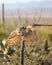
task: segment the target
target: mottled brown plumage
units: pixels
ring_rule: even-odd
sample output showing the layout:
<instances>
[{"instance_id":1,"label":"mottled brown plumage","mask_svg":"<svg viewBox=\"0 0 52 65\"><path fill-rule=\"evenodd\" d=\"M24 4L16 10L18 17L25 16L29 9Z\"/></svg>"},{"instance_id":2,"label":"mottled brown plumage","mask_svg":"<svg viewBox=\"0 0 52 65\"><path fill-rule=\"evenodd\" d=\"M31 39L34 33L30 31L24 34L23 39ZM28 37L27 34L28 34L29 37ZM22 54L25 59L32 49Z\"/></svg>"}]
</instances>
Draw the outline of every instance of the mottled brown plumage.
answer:
<instances>
[{"instance_id":1,"label":"mottled brown plumage","mask_svg":"<svg viewBox=\"0 0 52 65\"><path fill-rule=\"evenodd\" d=\"M26 39L27 42L35 42L39 40L38 38L38 34L36 32L35 26L52 26L52 25L45 25L41 24L43 25L39 24L34 25L36 24L32 25L30 25L26 27L24 27L18 28L11 33L8 38L7 43L10 45L14 45L19 43L22 39L22 37Z\"/></svg>"}]
</instances>

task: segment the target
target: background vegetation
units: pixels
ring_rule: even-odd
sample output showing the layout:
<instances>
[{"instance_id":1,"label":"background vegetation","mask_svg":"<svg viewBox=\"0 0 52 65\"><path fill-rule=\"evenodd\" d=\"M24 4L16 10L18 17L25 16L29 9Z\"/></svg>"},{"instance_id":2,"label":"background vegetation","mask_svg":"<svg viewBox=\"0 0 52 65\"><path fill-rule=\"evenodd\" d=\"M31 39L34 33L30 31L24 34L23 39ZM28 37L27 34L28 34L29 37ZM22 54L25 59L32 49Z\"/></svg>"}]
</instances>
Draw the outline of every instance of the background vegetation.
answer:
<instances>
[{"instance_id":1,"label":"background vegetation","mask_svg":"<svg viewBox=\"0 0 52 65\"><path fill-rule=\"evenodd\" d=\"M52 64L51 62L52 60L49 59L52 59L52 27L47 27L49 26L45 27L47 26L43 27L44 26L40 27L34 27L36 28L36 32L37 32L40 40L38 41L40 42L34 42L33 44L33 42L29 44L30 43L25 43L24 57L24 65L44 65L42 64L43 62L42 61L46 60L50 63ZM22 19L21 21L17 19L16 21L7 22L10 20L5 20L4 26L3 28L3 24L0 23L0 44L3 42L2 41L4 38L6 41L10 33L18 27L27 26L27 25L36 23L39 24L39 23L42 24L52 24L52 22L48 22L44 21L45 22L40 21L36 22L31 19ZM4 61L1 57L0 61L0 65L20 65L20 54L21 50L20 52L21 48L21 43L18 44L11 48L16 50L15 51L9 58L7 56L6 58ZM45 44L45 40L48 40L48 47L49 53L47 54L45 53L44 48ZM2 47L4 46L1 47L2 46L0 45L1 49L2 51L3 48ZM0 58L1 56L1 51L0 53ZM11 49L7 50L10 51L11 51ZM7 47L5 46L3 47L5 48ZM9 54L12 52L8 52ZM24 20L26 21L23 21ZM49 62L49 60L50 60L50 61Z\"/></svg>"}]
</instances>

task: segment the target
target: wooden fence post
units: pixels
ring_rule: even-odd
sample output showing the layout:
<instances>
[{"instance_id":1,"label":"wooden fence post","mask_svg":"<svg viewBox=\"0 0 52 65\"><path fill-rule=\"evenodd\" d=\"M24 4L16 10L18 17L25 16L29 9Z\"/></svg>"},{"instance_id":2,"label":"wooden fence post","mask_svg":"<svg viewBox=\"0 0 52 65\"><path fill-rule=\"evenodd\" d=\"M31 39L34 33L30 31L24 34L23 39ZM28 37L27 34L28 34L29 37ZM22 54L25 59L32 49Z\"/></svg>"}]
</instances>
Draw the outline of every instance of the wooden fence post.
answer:
<instances>
[{"instance_id":1,"label":"wooden fence post","mask_svg":"<svg viewBox=\"0 0 52 65\"><path fill-rule=\"evenodd\" d=\"M24 50L25 44L25 40L23 40L21 44L21 54L20 57L21 55L20 61L21 59L21 65L24 65Z\"/></svg>"},{"instance_id":2,"label":"wooden fence post","mask_svg":"<svg viewBox=\"0 0 52 65\"><path fill-rule=\"evenodd\" d=\"M44 50L47 54L48 52L48 40L45 40Z\"/></svg>"},{"instance_id":3,"label":"wooden fence post","mask_svg":"<svg viewBox=\"0 0 52 65\"><path fill-rule=\"evenodd\" d=\"M2 3L2 19L3 29L4 27L4 3Z\"/></svg>"}]
</instances>

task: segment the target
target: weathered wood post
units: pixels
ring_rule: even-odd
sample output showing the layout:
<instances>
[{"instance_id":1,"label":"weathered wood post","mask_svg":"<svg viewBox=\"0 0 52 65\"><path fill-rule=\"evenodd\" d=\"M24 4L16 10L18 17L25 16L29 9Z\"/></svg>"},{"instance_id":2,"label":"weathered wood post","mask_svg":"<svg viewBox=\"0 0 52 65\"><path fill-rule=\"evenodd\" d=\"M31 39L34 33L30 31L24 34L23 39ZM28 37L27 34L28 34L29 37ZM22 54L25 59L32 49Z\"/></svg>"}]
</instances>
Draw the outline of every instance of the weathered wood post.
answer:
<instances>
[{"instance_id":1,"label":"weathered wood post","mask_svg":"<svg viewBox=\"0 0 52 65\"><path fill-rule=\"evenodd\" d=\"M2 4L2 22L4 28L4 1Z\"/></svg>"},{"instance_id":2,"label":"weathered wood post","mask_svg":"<svg viewBox=\"0 0 52 65\"><path fill-rule=\"evenodd\" d=\"M26 40L22 39L21 48L21 53L20 57L21 55L20 62L21 60L21 65L24 65L24 53L25 41Z\"/></svg>"},{"instance_id":3,"label":"weathered wood post","mask_svg":"<svg viewBox=\"0 0 52 65\"><path fill-rule=\"evenodd\" d=\"M44 50L47 54L48 52L48 40L45 40Z\"/></svg>"}]
</instances>

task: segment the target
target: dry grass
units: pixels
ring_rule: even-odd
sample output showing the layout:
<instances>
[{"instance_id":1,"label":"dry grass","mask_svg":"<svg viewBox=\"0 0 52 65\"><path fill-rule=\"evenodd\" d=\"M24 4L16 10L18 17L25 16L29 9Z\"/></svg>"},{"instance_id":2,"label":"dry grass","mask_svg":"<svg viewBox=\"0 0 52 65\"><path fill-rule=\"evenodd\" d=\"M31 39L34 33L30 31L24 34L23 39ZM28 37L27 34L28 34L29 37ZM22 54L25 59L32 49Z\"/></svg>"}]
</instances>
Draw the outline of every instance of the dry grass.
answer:
<instances>
[{"instance_id":1,"label":"dry grass","mask_svg":"<svg viewBox=\"0 0 52 65\"><path fill-rule=\"evenodd\" d=\"M25 53L24 57L25 57L24 61L24 65L39 65L40 64L41 65L42 60L45 60L47 58L50 59L52 58L52 43L51 45L52 41L51 42L50 39L51 37L51 41L52 40L51 36L48 35L51 34L52 36L52 27L36 27L37 31L39 34L39 38L40 38L39 42L35 43L31 43L33 42L29 43L31 44L27 43L25 44L25 48L24 55ZM9 35L11 31L15 30L19 25L15 26L15 24L13 23L9 24L11 23L7 23L6 25L5 23L5 30L3 30L3 26L1 24L0 28L0 32L1 34L2 32L3 34L2 35L0 34L0 39L1 38L0 41L1 41L1 39L3 39L4 38L8 38ZM20 65L20 51L21 47L20 44L18 44L12 48L15 48L16 51L15 52L9 59L10 59L9 65ZM48 44L49 46L49 52L50 50L49 54L46 55L44 52L44 42L46 38L49 42ZM3 65L8 65L5 61ZM48 22L49 23L46 23L47 24L52 24ZM19 23L18 21L17 24ZM20 25L23 26L25 25ZM40 21L39 23L41 23ZM5 33L5 34L3 33L6 32ZM32 22L31 21L31 23L32 23ZM45 24L45 21L44 23ZM3 36L4 36L4 37L3 38ZM6 60L7 60L7 59L6 58ZM1 64L1 63L0 62L0 64ZM46 57L46 58L45 58L45 57Z\"/></svg>"}]
</instances>

